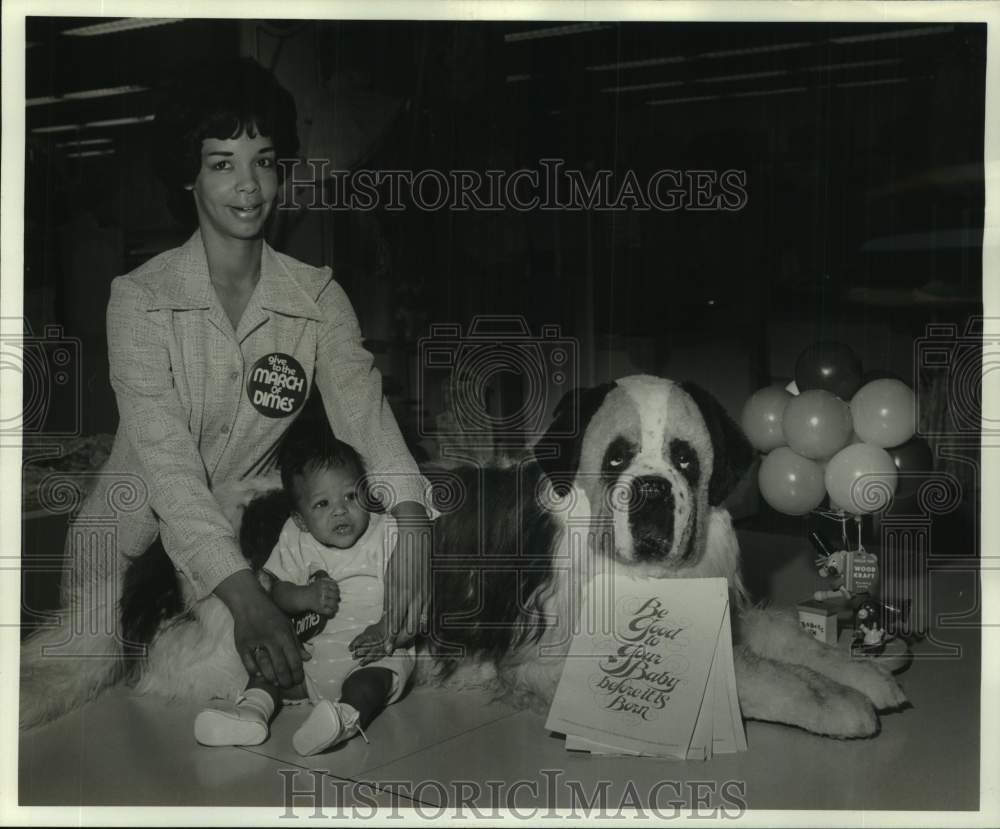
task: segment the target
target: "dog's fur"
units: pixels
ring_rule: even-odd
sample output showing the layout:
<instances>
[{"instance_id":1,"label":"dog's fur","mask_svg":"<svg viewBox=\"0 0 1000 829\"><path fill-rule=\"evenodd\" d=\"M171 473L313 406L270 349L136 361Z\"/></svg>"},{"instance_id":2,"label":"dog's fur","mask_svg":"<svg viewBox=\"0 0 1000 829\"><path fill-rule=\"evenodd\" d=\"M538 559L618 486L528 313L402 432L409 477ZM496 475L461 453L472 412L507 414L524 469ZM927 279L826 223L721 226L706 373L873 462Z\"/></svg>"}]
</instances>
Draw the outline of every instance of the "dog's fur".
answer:
<instances>
[{"instance_id":1,"label":"dog's fur","mask_svg":"<svg viewBox=\"0 0 1000 829\"><path fill-rule=\"evenodd\" d=\"M727 577L735 619L737 689L745 717L782 722L836 737L871 736L878 728L876 711L900 707L906 700L891 674L814 640L788 615L749 607L740 577L739 543L722 503L753 459L749 444L714 399L696 387L638 375L570 395L559 405L551 431L535 446L535 459L506 466L430 472L438 490L452 493L435 524L434 582L430 607L430 632L418 668L418 681L444 683L452 687L488 687L512 703L544 708L552 697L569 646L571 625L588 579L618 567L647 578ZM176 584L162 569L165 553L153 549L129 568L122 612L129 641L152 641L146 660L131 661L138 690L185 698L232 697L247 679L232 642L232 619L222 602L212 596L167 619L180 605L156 593L157 582ZM58 659L55 666L37 658L37 636L22 651L22 726L56 717L127 673L115 660L90 660L91 665ZM271 480L216 494L236 526L245 525L240 537L255 564L269 548L281 524L282 506L254 497L274 486ZM103 654L114 655L118 646L102 640ZM251 503L243 521L240 508Z\"/></svg>"}]
</instances>

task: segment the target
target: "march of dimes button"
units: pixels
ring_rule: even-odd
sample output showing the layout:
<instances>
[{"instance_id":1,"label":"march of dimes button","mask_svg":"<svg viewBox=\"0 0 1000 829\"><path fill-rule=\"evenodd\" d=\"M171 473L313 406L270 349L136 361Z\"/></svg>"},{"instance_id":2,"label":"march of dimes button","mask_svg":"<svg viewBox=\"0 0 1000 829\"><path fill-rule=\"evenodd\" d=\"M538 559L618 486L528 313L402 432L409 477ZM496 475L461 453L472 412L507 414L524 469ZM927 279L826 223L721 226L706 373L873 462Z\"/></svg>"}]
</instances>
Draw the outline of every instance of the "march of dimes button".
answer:
<instances>
[{"instance_id":1,"label":"march of dimes button","mask_svg":"<svg viewBox=\"0 0 1000 829\"><path fill-rule=\"evenodd\" d=\"M308 382L302 365L290 354L275 352L264 356L254 363L250 370L247 382L247 394L251 403L258 412L265 416L275 418L287 416L297 411L303 404L307 396Z\"/></svg>"}]
</instances>

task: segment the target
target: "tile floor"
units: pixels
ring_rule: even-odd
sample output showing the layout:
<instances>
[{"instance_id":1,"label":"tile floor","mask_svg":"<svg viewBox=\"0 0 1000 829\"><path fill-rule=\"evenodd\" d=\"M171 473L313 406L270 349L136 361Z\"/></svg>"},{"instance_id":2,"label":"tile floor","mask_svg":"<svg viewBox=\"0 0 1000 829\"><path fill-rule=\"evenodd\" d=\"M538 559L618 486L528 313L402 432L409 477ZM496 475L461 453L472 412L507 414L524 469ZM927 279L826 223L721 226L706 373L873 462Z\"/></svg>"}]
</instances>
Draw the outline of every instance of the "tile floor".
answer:
<instances>
[{"instance_id":1,"label":"tile floor","mask_svg":"<svg viewBox=\"0 0 1000 829\"><path fill-rule=\"evenodd\" d=\"M914 707L883 717L881 734L866 741L829 741L792 728L762 723L747 723L748 752L699 764L638 758L600 758L566 752L558 738L545 731L543 715L513 709L474 692L456 693L417 687L369 728L370 746L358 739L313 759L296 756L290 737L307 712L304 707L286 709L276 720L270 740L254 748L213 749L197 746L191 734L196 705L170 704L117 689L54 724L21 735L19 746L19 802L23 805L259 806L283 814L287 789L312 790L321 781L326 815L336 808L373 810L419 806L432 816L439 804L464 809L468 817L486 816L498 805L542 817L548 807L579 810L597 794L612 816L620 804L659 809L659 817L670 816L673 802L735 809L741 801L753 809L976 809L979 790L979 635L974 625L943 630L917 646L918 657L900 678ZM971 575L953 574L937 581L935 605L961 608L975 593ZM940 643L959 644L961 651L948 657Z\"/></svg>"}]
</instances>

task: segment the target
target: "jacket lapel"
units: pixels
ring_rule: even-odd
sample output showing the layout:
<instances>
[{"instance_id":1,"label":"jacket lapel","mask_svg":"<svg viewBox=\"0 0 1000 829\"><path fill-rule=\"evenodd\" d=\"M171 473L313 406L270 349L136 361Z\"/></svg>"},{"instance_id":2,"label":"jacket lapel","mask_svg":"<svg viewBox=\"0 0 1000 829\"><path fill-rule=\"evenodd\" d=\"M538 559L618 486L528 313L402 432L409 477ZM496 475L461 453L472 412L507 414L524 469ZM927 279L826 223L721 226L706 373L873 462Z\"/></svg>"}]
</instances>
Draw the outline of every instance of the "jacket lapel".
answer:
<instances>
[{"instance_id":1,"label":"jacket lapel","mask_svg":"<svg viewBox=\"0 0 1000 829\"><path fill-rule=\"evenodd\" d=\"M211 284L205 251L200 231L196 231L186 243L176 250L169 263L170 274L153 285L153 294L147 310L169 309L174 310L209 310L208 319L221 331L229 336L233 335L232 326ZM306 291L294 272L265 241L262 247L260 279L241 318L235 338L241 342L269 318L269 311L288 316L322 320L323 316L315 301Z\"/></svg>"}]
</instances>

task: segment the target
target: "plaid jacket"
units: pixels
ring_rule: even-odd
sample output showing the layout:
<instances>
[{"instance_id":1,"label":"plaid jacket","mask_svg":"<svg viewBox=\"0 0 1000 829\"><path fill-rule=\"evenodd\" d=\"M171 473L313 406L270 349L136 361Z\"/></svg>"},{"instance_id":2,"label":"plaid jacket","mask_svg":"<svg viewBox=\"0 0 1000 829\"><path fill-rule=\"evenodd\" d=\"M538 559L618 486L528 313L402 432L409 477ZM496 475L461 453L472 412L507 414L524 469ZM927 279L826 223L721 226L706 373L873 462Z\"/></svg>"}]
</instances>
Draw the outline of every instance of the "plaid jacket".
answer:
<instances>
[{"instance_id":1,"label":"plaid jacket","mask_svg":"<svg viewBox=\"0 0 1000 829\"><path fill-rule=\"evenodd\" d=\"M424 501L425 485L382 393L381 378L362 342L359 325L347 296L326 268L313 268L263 246L260 279L235 332L212 287L199 231L182 247L161 254L128 275L114 279L107 313L110 369L121 421L103 479L80 511L83 516L107 508L116 472L141 475L148 491L148 504L121 515L117 527L118 553L131 557L144 551L159 531L165 548L179 570L187 576L199 597L209 594L223 579L247 566L232 529L211 491L221 482L258 474L272 466L278 443L299 412L313 383L319 388L334 434L359 450L377 484L389 489L394 502Z\"/></svg>"}]
</instances>

